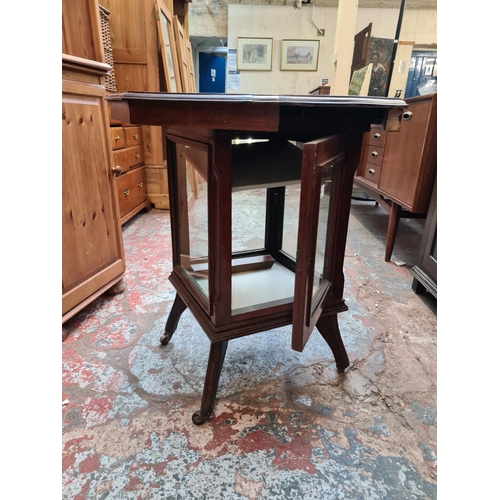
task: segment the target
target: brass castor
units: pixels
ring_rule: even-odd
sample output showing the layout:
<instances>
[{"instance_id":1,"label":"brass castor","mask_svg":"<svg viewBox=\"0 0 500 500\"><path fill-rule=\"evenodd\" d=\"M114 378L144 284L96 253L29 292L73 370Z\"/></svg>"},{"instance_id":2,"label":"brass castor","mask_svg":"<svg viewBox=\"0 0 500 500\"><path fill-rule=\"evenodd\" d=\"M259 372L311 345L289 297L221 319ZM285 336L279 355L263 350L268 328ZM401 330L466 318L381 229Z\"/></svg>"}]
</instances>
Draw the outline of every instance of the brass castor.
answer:
<instances>
[{"instance_id":1,"label":"brass castor","mask_svg":"<svg viewBox=\"0 0 500 500\"><path fill-rule=\"evenodd\" d=\"M166 345L168 344L173 335L173 332L165 332L165 333L160 339L160 343L165 346Z\"/></svg>"},{"instance_id":2,"label":"brass castor","mask_svg":"<svg viewBox=\"0 0 500 500\"><path fill-rule=\"evenodd\" d=\"M208 418L208 417L201 414L201 410L200 412L199 410L192 414L192 420L194 424L199 425L203 424Z\"/></svg>"}]
</instances>

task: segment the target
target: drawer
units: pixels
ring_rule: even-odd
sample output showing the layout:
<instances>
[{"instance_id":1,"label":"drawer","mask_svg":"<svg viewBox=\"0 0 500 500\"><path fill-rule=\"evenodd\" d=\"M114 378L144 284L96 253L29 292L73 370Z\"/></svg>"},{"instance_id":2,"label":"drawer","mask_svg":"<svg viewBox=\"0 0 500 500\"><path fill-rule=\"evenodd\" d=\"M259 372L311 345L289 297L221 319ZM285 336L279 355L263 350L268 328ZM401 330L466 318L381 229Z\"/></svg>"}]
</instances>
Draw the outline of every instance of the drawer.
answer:
<instances>
[{"instance_id":1,"label":"drawer","mask_svg":"<svg viewBox=\"0 0 500 500\"><path fill-rule=\"evenodd\" d=\"M124 127L125 143L125 147L132 147L137 146L143 144L142 126L135 127Z\"/></svg>"},{"instance_id":2,"label":"drawer","mask_svg":"<svg viewBox=\"0 0 500 500\"><path fill-rule=\"evenodd\" d=\"M379 181L380 177L381 170L381 166L373 163L367 162L366 162L363 169L362 174L363 177L371 182L372 182L377 185Z\"/></svg>"},{"instance_id":3,"label":"drawer","mask_svg":"<svg viewBox=\"0 0 500 500\"><path fill-rule=\"evenodd\" d=\"M127 153L128 163L129 168L136 166L144 162L144 150L142 145L133 147L126 149Z\"/></svg>"},{"instance_id":4,"label":"drawer","mask_svg":"<svg viewBox=\"0 0 500 500\"><path fill-rule=\"evenodd\" d=\"M121 168L122 174L126 172L130 169L128 157L128 151L126 150L119 150L113 152L113 167L119 166Z\"/></svg>"},{"instance_id":5,"label":"drawer","mask_svg":"<svg viewBox=\"0 0 500 500\"><path fill-rule=\"evenodd\" d=\"M143 145L119 150L113 152L113 166L120 166L123 174L130 170L132 168L143 163L144 161L144 156Z\"/></svg>"},{"instance_id":6,"label":"drawer","mask_svg":"<svg viewBox=\"0 0 500 500\"><path fill-rule=\"evenodd\" d=\"M383 147L385 143L386 137L386 131L379 125L372 126L370 132L366 133L364 139L365 143L374 146Z\"/></svg>"},{"instance_id":7,"label":"drawer","mask_svg":"<svg viewBox=\"0 0 500 500\"><path fill-rule=\"evenodd\" d=\"M384 148L371 145L365 144L363 151L363 155L361 159L361 164L368 162L381 166L382 164L384 153Z\"/></svg>"},{"instance_id":8,"label":"drawer","mask_svg":"<svg viewBox=\"0 0 500 500\"><path fill-rule=\"evenodd\" d=\"M120 217L124 216L148 198L147 191L146 172L144 167L135 169L120 176L116 179L120 211Z\"/></svg>"},{"instance_id":9,"label":"drawer","mask_svg":"<svg viewBox=\"0 0 500 500\"><path fill-rule=\"evenodd\" d=\"M125 147L125 139L123 127L110 127L110 130L112 145L113 150L116 150L121 149Z\"/></svg>"}]
</instances>

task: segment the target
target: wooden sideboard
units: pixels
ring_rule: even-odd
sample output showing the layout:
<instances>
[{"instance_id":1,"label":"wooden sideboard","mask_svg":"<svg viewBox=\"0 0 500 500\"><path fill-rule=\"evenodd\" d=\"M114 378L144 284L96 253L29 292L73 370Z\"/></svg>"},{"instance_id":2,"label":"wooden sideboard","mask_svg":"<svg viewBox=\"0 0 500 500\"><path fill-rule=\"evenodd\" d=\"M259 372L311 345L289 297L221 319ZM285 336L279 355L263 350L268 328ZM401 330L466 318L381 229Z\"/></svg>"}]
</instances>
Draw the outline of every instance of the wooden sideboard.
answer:
<instances>
[{"instance_id":1,"label":"wooden sideboard","mask_svg":"<svg viewBox=\"0 0 500 500\"><path fill-rule=\"evenodd\" d=\"M385 255L385 261L390 262L400 217L413 217L426 218L437 170L437 94L406 99L408 107L403 114L399 132L385 132L380 125L372 125L371 130L364 134L361 158L353 183L368 194L390 213L388 227Z\"/></svg>"},{"instance_id":2,"label":"wooden sideboard","mask_svg":"<svg viewBox=\"0 0 500 500\"><path fill-rule=\"evenodd\" d=\"M108 108L105 101L106 93L103 80L111 67L105 63L100 35L98 2L94 0L63 0L62 109L62 323L66 321L96 298L121 280L126 271L118 202L114 174L112 170L112 150L109 138L109 125Z\"/></svg>"}]
</instances>

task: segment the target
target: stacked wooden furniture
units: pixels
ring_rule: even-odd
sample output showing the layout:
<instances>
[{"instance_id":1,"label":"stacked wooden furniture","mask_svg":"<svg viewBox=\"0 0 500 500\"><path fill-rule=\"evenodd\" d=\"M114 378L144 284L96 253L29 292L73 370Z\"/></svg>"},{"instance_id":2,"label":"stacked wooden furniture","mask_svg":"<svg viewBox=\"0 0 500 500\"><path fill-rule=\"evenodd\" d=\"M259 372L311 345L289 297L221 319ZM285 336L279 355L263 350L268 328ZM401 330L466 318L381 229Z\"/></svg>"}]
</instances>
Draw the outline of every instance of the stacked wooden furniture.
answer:
<instances>
[{"instance_id":1,"label":"stacked wooden furniture","mask_svg":"<svg viewBox=\"0 0 500 500\"><path fill-rule=\"evenodd\" d=\"M363 190L390 213L386 243L385 261L390 261L395 242L400 217L426 217L436 176L437 162L437 94L405 99L409 106L403 113L399 132L385 132L380 125L372 125L371 130L364 135L361 158L354 180L354 185Z\"/></svg>"},{"instance_id":2,"label":"stacked wooden furniture","mask_svg":"<svg viewBox=\"0 0 500 500\"><path fill-rule=\"evenodd\" d=\"M153 92L165 91L170 92L185 92L181 82L175 38L172 42L171 60L176 64L174 81L178 84L172 88L168 77L166 82L163 76L166 70L161 51L162 44L161 35L161 27L158 4L161 3L164 11L168 12L172 26L172 38L179 35L178 23L179 21L182 37L187 31L187 2L183 0L168 0L164 3L160 0L101 0L100 2L110 13L110 26L116 92L146 91ZM163 141L160 127L142 125L143 151L143 170L141 175L145 175L147 196L156 209L169 209L167 167L163 153ZM128 128L133 125L113 120L112 124ZM183 60L186 65L190 64L190 59L184 56ZM123 189L131 189L124 185L119 197L123 200ZM186 66L186 77L189 77L189 66ZM179 14L179 20L173 13ZM112 137L115 130L111 130ZM137 211L141 210L137 204ZM136 171L134 175L139 175Z\"/></svg>"},{"instance_id":3,"label":"stacked wooden furniture","mask_svg":"<svg viewBox=\"0 0 500 500\"><path fill-rule=\"evenodd\" d=\"M106 91L103 82L111 67L105 63L97 0L63 0L62 5L62 188L62 323L66 321L96 298L119 282L126 272L115 177L109 130L108 106L105 101Z\"/></svg>"}]
</instances>

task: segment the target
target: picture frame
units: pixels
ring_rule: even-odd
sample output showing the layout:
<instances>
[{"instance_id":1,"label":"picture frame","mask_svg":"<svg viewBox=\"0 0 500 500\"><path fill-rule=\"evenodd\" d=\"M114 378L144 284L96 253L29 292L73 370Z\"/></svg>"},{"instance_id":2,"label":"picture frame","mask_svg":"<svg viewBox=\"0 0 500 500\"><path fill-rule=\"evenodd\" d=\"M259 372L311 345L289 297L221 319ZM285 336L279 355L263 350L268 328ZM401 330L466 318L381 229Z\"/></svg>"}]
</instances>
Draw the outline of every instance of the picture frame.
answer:
<instances>
[{"instance_id":1,"label":"picture frame","mask_svg":"<svg viewBox=\"0 0 500 500\"><path fill-rule=\"evenodd\" d=\"M281 43L281 71L317 71L320 40L283 39Z\"/></svg>"},{"instance_id":2,"label":"picture frame","mask_svg":"<svg viewBox=\"0 0 500 500\"><path fill-rule=\"evenodd\" d=\"M237 37L237 70L262 71L272 71L273 49L273 38Z\"/></svg>"}]
</instances>

